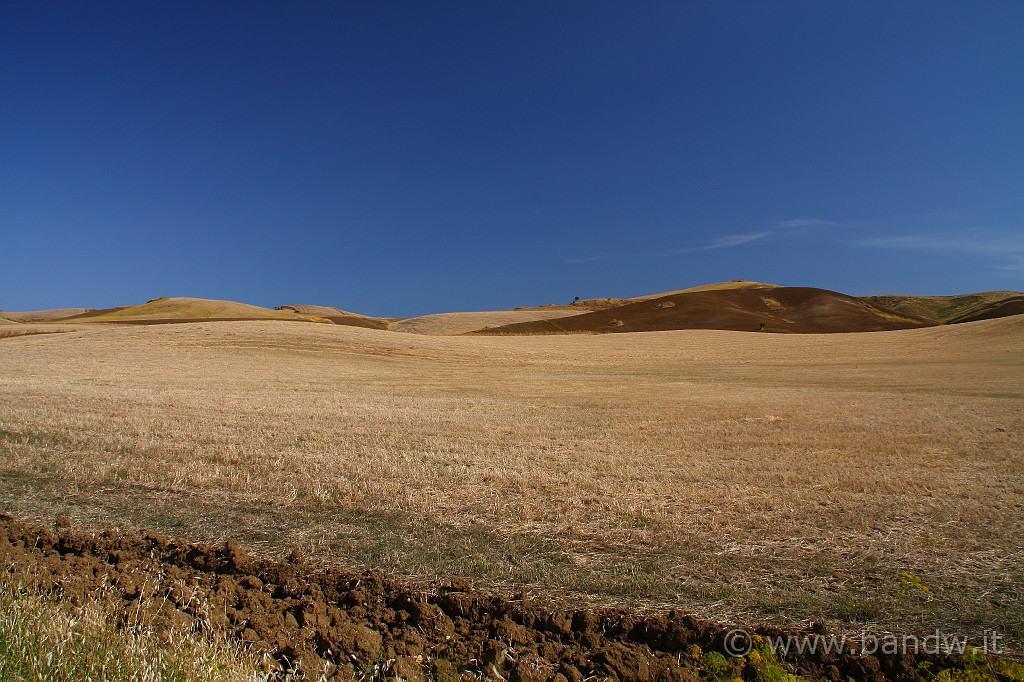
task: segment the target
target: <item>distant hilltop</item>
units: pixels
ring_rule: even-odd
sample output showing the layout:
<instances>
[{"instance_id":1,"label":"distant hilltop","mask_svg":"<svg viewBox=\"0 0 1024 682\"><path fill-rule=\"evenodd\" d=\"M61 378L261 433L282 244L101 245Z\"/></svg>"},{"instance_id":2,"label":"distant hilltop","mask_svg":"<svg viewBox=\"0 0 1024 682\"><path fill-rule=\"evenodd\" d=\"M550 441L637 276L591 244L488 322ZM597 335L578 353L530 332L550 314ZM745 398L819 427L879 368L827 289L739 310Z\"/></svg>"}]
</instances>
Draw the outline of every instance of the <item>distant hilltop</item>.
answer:
<instances>
[{"instance_id":1,"label":"distant hilltop","mask_svg":"<svg viewBox=\"0 0 1024 682\"><path fill-rule=\"evenodd\" d=\"M396 332L441 335L474 334L482 335L646 332L691 329L713 329L770 333L823 333L884 331L963 323L1024 313L1024 293L1016 291L994 291L952 296L915 296L893 295L857 297L823 289L807 287L785 287L769 283L735 280L628 298L597 298L505 310L439 313L408 318L370 317L331 306L298 304L283 305L273 309L229 301L181 297L156 298L139 305L101 309L73 308L23 312L0 312L0 325L56 323L159 324L230 321L286 321L343 325Z\"/></svg>"}]
</instances>

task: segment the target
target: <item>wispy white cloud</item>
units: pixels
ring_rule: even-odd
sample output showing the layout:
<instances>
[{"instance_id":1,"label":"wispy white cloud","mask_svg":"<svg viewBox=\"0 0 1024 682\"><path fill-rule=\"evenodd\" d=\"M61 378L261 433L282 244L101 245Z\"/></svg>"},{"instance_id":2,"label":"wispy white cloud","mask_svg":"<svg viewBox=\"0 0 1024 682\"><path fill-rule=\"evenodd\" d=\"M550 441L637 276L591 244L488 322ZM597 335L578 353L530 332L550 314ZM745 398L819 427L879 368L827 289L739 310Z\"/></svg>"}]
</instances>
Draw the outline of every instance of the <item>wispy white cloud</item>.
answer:
<instances>
[{"instance_id":1,"label":"wispy white cloud","mask_svg":"<svg viewBox=\"0 0 1024 682\"><path fill-rule=\"evenodd\" d=\"M645 258L658 257L669 255L665 252L655 253L651 252L647 253L633 252L599 252L586 256L582 256L563 260L564 263L571 264L580 264L593 262L615 258L630 258L641 257Z\"/></svg>"},{"instance_id":2,"label":"wispy white cloud","mask_svg":"<svg viewBox=\"0 0 1024 682\"><path fill-rule=\"evenodd\" d=\"M695 246L668 250L655 253L649 252L645 253L631 252L612 253L604 252L563 260L568 264L580 264L615 258L630 258L641 257L645 258L662 257L678 254L736 247L767 237L773 233L765 229L764 231L736 234L723 236Z\"/></svg>"},{"instance_id":3,"label":"wispy white cloud","mask_svg":"<svg viewBox=\"0 0 1024 682\"><path fill-rule=\"evenodd\" d=\"M762 239L770 235L770 231L765 230L757 232L729 235L712 240L702 245L680 249L675 252L679 253L712 250L717 249L737 247L755 241Z\"/></svg>"},{"instance_id":4,"label":"wispy white cloud","mask_svg":"<svg viewBox=\"0 0 1024 682\"><path fill-rule=\"evenodd\" d=\"M795 229L834 226L838 223L827 220L815 218L797 218L783 221L776 221L773 223L776 227L784 229Z\"/></svg>"},{"instance_id":5,"label":"wispy white cloud","mask_svg":"<svg viewBox=\"0 0 1024 682\"><path fill-rule=\"evenodd\" d=\"M856 246L879 248L891 248L895 249L952 251L961 250L963 243L945 238L938 238L932 235L910 234L906 235L891 235L866 238L856 242Z\"/></svg>"},{"instance_id":6,"label":"wispy white cloud","mask_svg":"<svg viewBox=\"0 0 1024 682\"><path fill-rule=\"evenodd\" d=\"M993 222L977 212L964 210L883 216L855 219L830 219L815 217L803 217L763 222L758 230L729 234L690 246L649 253L615 253L603 252L567 260L566 263L585 263L614 258L654 258L740 247L765 239L800 239L805 248L813 248L814 244L828 244L834 247L888 249L965 255L974 259L968 267L977 268L987 260L989 274L1010 273L1015 277L1024 272L1024 231L992 227Z\"/></svg>"},{"instance_id":7,"label":"wispy white cloud","mask_svg":"<svg viewBox=\"0 0 1024 682\"><path fill-rule=\"evenodd\" d=\"M871 247L939 251L947 251L978 254L1005 253L1024 252L1024 240L1011 238L1005 235L976 233L972 235L912 234L879 236L861 240L858 245Z\"/></svg>"},{"instance_id":8,"label":"wispy white cloud","mask_svg":"<svg viewBox=\"0 0 1024 682\"><path fill-rule=\"evenodd\" d=\"M954 233L886 235L862 239L856 242L857 246L876 248L882 248L949 253L996 258L1002 262L994 266L998 269L1015 272L1024 272L1024 238L998 231L977 229Z\"/></svg>"},{"instance_id":9,"label":"wispy white cloud","mask_svg":"<svg viewBox=\"0 0 1024 682\"><path fill-rule=\"evenodd\" d=\"M562 262L569 264L582 264L602 260L611 256L611 254L600 253L584 257L579 257L566 259Z\"/></svg>"}]
</instances>

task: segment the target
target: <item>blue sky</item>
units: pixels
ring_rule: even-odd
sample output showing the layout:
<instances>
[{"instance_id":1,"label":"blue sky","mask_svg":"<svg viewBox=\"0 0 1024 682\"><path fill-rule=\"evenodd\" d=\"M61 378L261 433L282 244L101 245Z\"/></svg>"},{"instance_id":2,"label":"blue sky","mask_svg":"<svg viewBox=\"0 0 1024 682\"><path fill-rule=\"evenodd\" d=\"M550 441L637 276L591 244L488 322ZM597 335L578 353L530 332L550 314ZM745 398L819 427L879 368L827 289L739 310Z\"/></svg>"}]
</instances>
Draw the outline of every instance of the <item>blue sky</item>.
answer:
<instances>
[{"instance_id":1,"label":"blue sky","mask_svg":"<svg viewBox=\"0 0 1024 682\"><path fill-rule=\"evenodd\" d=\"M1022 2L276 2L47 2L39 0L0 7L0 310L127 305L171 294L231 299L267 306L304 302L392 316L570 301L574 296L629 296L736 278L829 288L851 293L951 293L1024 287L1024 7Z\"/></svg>"}]
</instances>

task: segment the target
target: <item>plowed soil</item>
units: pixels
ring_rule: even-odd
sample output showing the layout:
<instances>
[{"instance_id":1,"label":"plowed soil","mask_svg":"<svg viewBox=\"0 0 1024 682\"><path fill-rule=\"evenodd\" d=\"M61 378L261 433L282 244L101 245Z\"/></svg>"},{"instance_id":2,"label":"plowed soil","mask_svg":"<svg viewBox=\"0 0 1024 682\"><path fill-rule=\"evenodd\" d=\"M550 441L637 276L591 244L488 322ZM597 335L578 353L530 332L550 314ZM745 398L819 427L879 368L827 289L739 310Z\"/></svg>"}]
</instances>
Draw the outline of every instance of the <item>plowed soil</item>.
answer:
<instances>
[{"instance_id":1,"label":"plowed soil","mask_svg":"<svg viewBox=\"0 0 1024 682\"><path fill-rule=\"evenodd\" d=\"M43 592L79 603L101 589L113 587L129 607L158 611L181 627L202 621L277 659L285 667L342 679L451 677L459 671L465 678L552 681L594 679L633 680L688 680L708 677L693 653L695 644L703 652L723 651L728 627L698 620L680 611L649 614L609 609L564 610L516 595L506 597L475 591L461 580L443 586L397 582L375 571L359 574L313 565L296 551L284 562L255 559L234 541L217 548L152 534L132 536L109 531L97 536L72 530L70 519L58 518L55 530L28 526L5 514L0 517L0 560L10 573L28 577L32 585ZM918 679L917 666L923 659L909 654L872 656L823 654L782 662L789 671L817 679ZM758 671L733 659L734 675L754 679ZM782 634L777 630L763 629L765 636Z\"/></svg>"}]
</instances>

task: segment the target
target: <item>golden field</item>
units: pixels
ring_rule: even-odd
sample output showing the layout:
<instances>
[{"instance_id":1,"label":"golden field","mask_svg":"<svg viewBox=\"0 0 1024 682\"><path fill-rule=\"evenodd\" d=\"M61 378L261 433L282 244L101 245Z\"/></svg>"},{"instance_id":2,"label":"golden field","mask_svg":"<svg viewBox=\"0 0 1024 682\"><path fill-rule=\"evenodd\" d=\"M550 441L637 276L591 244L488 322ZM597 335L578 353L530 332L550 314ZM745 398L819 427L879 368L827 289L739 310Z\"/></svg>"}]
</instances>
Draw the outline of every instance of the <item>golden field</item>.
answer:
<instances>
[{"instance_id":1,"label":"golden field","mask_svg":"<svg viewBox=\"0 0 1024 682\"><path fill-rule=\"evenodd\" d=\"M553 597L681 608L718 619L796 624L825 619L845 627L980 632L992 628L1020 641L1024 627L1024 316L954 326L863 334L781 335L695 330L631 334L510 337L439 337L321 324L251 321L129 326L97 323L32 325L46 333L0 338L0 508L27 519L48 520L65 513L87 527L153 528L192 539L238 538L258 553L276 555L297 546L322 561L422 577L462 575L480 586L533 591Z\"/></svg>"}]
</instances>

